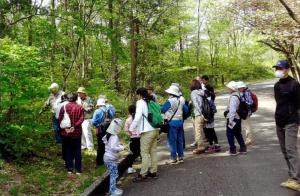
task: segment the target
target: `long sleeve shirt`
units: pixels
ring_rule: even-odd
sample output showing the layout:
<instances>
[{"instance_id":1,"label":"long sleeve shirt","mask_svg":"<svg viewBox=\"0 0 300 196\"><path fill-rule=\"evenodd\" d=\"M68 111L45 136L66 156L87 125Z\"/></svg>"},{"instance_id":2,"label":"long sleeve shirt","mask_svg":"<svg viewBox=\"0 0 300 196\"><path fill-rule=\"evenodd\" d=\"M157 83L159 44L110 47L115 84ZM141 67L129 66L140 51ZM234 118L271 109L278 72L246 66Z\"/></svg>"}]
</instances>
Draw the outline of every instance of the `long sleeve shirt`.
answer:
<instances>
[{"instance_id":1,"label":"long sleeve shirt","mask_svg":"<svg viewBox=\"0 0 300 196\"><path fill-rule=\"evenodd\" d=\"M62 91L59 91L56 95L50 94L48 99L47 100L44 105L44 108L49 108L47 107L51 106L51 111L54 115L55 113L55 111L57 107L61 101L61 99L62 95L66 94Z\"/></svg>"},{"instance_id":2,"label":"long sleeve shirt","mask_svg":"<svg viewBox=\"0 0 300 196\"><path fill-rule=\"evenodd\" d=\"M140 136L139 132L135 130L131 131L129 130L132 123L133 119L131 115L128 115L130 116L126 119L125 126L125 130L128 134L130 137L131 138L139 138Z\"/></svg>"},{"instance_id":3,"label":"long sleeve shirt","mask_svg":"<svg viewBox=\"0 0 300 196\"><path fill-rule=\"evenodd\" d=\"M193 90L191 93L191 98L193 105L194 111L194 115L197 116L202 116L202 108L201 110L202 106L203 100L202 96L204 96L204 91L200 89L201 90Z\"/></svg>"},{"instance_id":4,"label":"long sleeve shirt","mask_svg":"<svg viewBox=\"0 0 300 196\"><path fill-rule=\"evenodd\" d=\"M84 111L82 107L74 102L69 102L65 107L70 119L71 123L71 127L74 127L74 131L70 133L67 133L64 128L61 133L62 135L63 136L68 137L77 138L81 137L82 131L82 126L81 126L84 120ZM59 122L60 124L63 119L65 110L64 111L64 107L62 107L59 114Z\"/></svg>"},{"instance_id":5,"label":"long sleeve shirt","mask_svg":"<svg viewBox=\"0 0 300 196\"><path fill-rule=\"evenodd\" d=\"M105 153L103 158L105 162L108 162L113 161L113 162L117 161L117 155L120 151L124 150L124 146L120 144L119 139L117 135L111 135L108 141L106 134L102 139L102 140L105 145Z\"/></svg>"},{"instance_id":6,"label":"long sleeve shirt","mask_svg":"<svg viewBox=\"0 0 300 196\"><path fill-rule=\"evenodd\" d=\"M229 100L228 111L229 111L227 115L228 120L230 125L234 124L234 119L240 119L240 118L237 112L239 107L240 101L239 99L240 97L239 93L235 92L231 94Z\"/></svg>"},{"instance_id":7,"label":"long sleeve shirt","mask_svg":"<svg viewBox=\"0 0 300 196\"><path fill-rule=\"evenodd\" d=\"M91 119L93 114L94 105L93 100L89 97L88 96L84 99L80 99L82 98L78 97L77 103L82 106L85 112L85 119Z\"/></svg>"}]
</instances>

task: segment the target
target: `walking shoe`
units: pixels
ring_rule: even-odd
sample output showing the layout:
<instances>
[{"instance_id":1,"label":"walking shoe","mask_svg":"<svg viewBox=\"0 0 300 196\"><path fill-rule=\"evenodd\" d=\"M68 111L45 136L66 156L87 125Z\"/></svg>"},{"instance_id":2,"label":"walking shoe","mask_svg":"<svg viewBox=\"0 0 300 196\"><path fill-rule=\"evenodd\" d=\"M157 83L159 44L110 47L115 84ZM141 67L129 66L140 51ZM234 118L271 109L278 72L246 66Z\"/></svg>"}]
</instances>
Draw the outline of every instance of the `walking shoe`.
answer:
<instances>
[{"instance_id":1,"label":"walking shoe","mask_svg":"<svg viewBox=\"0 0 300 196\"><path fill-rule=\"evenodd\" d=\"M76 172L77 177L78 176L81 176L82 173L80 172Z\"/></svg>"},{"instance_id":2,"label":"walking shoe","mask_svg":"<svg viewBox=\"0 0 300 196\"><path fill-rule=\"evenodd\" d=\"M121 189L117 188L116 189L119 193L123 194L125 192Z\"/></svg>"},{"instance_id":3,"label":"walking shoe","mask_svg":"<svg viewBox=\"0 0 300 196\"><path fill-rule=\"evenodd\" d=\"M193 154L200 154L205 153L205 148L198 148L194 150L193 149Z\"/></svg>"},{"instance_id":4,"label":"walking shoe","mask_svg":"<svg viewBox=\"0 0 300 196\"><path fill-rule=\"evenodd\" d=\"M171 160L166 161L166 164L169 165L173 165L178 164L177 160L169 159Z\"/></svg>"},{"instance_id":5,"label":"walking shoe","mask_svg":"<svg viewBox=\"0 0 300 196\"><path fill-rule=\"evenodd\" d=\"M215 151L214 146L209 146L205 152L206 153L214 153Z\"/></svg>"},{"instance_id":6,"label":"walking shoe","mask_svg":"<svg viewBox=\"0 0 300 196\"><path fill-rule=\"evenodd\" d=\"M129 167L127 171L128 174L131 174L136 172L136 170L134 169L135 168Z\"/></svg>"},{"instance_id":7,"label":"walking shoe","mask_svg":"<svg viewBox=\"0 0 300 196\"><path fill-rule=\"evenodd\" d=\"M178 161L178 163L184 163L184 162L183 158L179 158Z\"/></svg>"},{"instance_id":8,"label":"walking shoe","mask_svg":"<svg viewBox=\"0 0 300 196\"><path fill-rule=\"evenodd\" d=\"M226 152L231 156L235 156L238 155L237 151L235 150L230 150Z\"/></svg>"},{"instance_id":9,"label":"walking shoe","mask_svg":"<svg viewBox=\"0 0 300 196\"><path fill-rule=\"evenodd\" d=\"M287 182L285 187L288 188L290 188L291 189L299 192L300 190L300 184L296 181L292 179L291 180Z\"/></svg>"},{"instance_id":10,"label":"walking shoe","mask_svg":"<svg viewBox=\"0 0 300 196\"><path fill-rule=\"evenodd\" d=\"M240 148L239 151L240 154L247 154L247 148L245 146L244 148Z\"/></svg>"},{"instance_id":11,"label":"walking shoe","mask_svg":"<svg viewBox=\"0 0 300 196\"><path fill-rule=\"evenodd\" d=\"M222 150L220 145L218 144L217 143L214 147L215 152L220 152Z\"/></svg>"},{"instance_id":12,"label":"walking shoe","mask_svg":"<svg viewBox=\"0 0 300 196\"><path fill-rule=\"evenodd\" d=\"M134 183L143 182L147 180L147 176L143 176L139 174L138 175L138 176L133 179L133 181Z\"/></svg>"},{"instance_id":13,"label":"walking shoe","mask_svg":"<svg viewBox=\"0 0 300 196\"><path fill-rule=\"evenodd\" d=\"M110 196L121 196L123 194L123 190L117 189L117 187L115 191L110 193Z\"/></svg>"},{"instance_id":14,"label":"walking shoe","mask_svg":"<svg viewBox=\"0 0 300 196\"><path fill-rule=\"evenodd\" d=\"M193 142L195 143L190 144L190 147L196 147L197 146L197 142Z\"/></svg>"},{"instance_id":15,"label":"walking shoe","mask_svg":"<svg viewBox=\"0 0 300 196\"><path fill-rule=\"evenodd\" d=\"M145 176L153 179L157 179L158 177L157 173L155 171L154 173L148 172L147 176Z\"/></svg>"},{"instance_id":16,"label":"walking shoe","mask_svg":"<svg viewBox=\"0 0 300 196\"><path fill-rule=\"evenodd\" d=\"M294 180L290 178L286 181L281 183L280 186L285 187L287 187L287 184L291 182L290 181Z\"/></svg>"}]
</instances>

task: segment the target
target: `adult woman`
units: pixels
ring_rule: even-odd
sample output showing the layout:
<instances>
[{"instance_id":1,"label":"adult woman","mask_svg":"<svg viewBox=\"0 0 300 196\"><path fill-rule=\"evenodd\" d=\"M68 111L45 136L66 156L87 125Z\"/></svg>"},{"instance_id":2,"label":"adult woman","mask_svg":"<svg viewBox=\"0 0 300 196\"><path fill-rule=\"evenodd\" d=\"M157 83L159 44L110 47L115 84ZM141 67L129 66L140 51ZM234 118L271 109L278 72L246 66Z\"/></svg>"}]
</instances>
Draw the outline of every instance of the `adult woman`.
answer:
<instances>
[{"instance_id":1,"label":"adult woman","mask_svg":"<svg viewBox=\"0 0 300 196\"><path fill-rule=\"evenodd\" d=\"M136 92L138 100L136 104L136 110L134 119L130 127L129 131L138 131L142 137L140 139L142 163L140 174L134 179L134 182L139 182L143 181L148 177L157 177L157 140L159 133L156 129L151 126L147 119L148 115L148 108L147 103L149 100L149 96L146 88L139 88Z\"/></svg>"},{"instance_id":2,"label":"adult woman","mask_svg":"<svg viewBox=\"0 0 300 196\"><path fill-rule=\"evenodd\" d=\"M191 93L191 98L193 103L194 109L195 121L194 119L195 137L197 144L197 148L192 152L195 154L200 154L205 152L205 140L204 129L205 119L202 113L202 109L201 109L203 101L204 92L201 88L201 84L199 80L193 79L190 87Z\"/></svg>"},{"instance_id":3,"label":"adult woman","mask_svg":"<svg viewBox=\"0 0 300 196\"><path fill-rule=\"evenodd\" d=\"M170 164L174 164L181 163L183 162L184 152L184 141L183 118L183 113L188 113L188 109L186 105L185 106L185 101L183 97L181 99L181 95L180 90L177 85L171 85L165 92L169 94L169 98L164 104L161 109L161 112L165 114L165 118L169 121L170 128L169 129L168 136L168 140L170 147L171 158L169 162L166 163Z\"/></svg>"}]
</instances>

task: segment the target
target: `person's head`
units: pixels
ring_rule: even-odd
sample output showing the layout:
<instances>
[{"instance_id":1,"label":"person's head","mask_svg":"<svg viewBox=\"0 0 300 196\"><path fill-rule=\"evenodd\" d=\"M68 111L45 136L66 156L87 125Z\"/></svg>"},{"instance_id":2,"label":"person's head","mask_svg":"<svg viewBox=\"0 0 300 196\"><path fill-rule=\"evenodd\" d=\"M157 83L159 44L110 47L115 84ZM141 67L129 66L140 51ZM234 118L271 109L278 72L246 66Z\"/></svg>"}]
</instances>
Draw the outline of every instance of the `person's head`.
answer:
<instances>
[{"instance_id":1,"label":"person's head","mask_svg":"<svg viewBox=\"0 0 300 196\"><path fill-rule=\"evenodd\" d=\"M75 92L71 92L73 93L68 93L67 96L67 100L70 102L76 102L78 98L78 94Z\"/></svg>"},{"instance_id":2,"label":"person's head","mask_svg":"<svg viewBox=\"0 0 300 196\"><path fill-rule=\"evenodd\" d=\"M65 94L61 96L61 103L62 103L66 101L68 101L68 99L67 94Z\"/></svg>"},{"instance_id":3,"label":"person's head","mask_svg":"<svg viewBox=\"0 0 300 196\"><path fill-rule=\"evenodd\" d=\"M209 77L207 75L203 75L201 78L202 83L205 85L207 85L209 82Z\"/></svg>"},{"instance_id":4,"label":"person's head","mask_svg":"<svg viewBox=\"0 0 300 196\"><path fill-rule=\"evenodd\" d=\"M239 82L236 82L237 89L241 92L242 92L247 88L246 84L242 81L237 81Z\"/></svg>"},{"instance_id":5,"label":"person's head","mask_svg":"<svg viewBox=\"0 0 300 196\"><path fill-rule=\"evenodd\" d=\"M52 83L49 88L48 88L50 92L54 95L56 95L59 91L59 85L56 83Z\"/></svg>"},{"instance_id":6,"label":"person's head","mask_svg":"<svg viewBox=\"0 0 300 196\"><path fill-rule=\"evenodd\" d=\"M128 111L129 115L133 115L132 116L135 114L136 110L136 106L135 105L131 105L128 107Z\"/></svg>"},{"instance_id":7,"label":"person's head","mask_svg":"<svg viewBox=\"0 0 300 196\"><path fill-rule=\"evenodd\" d=\"M181 96L181 93L179 87L176 85L172 84L166 91L165 89L166 94L167 92L169 96L173 96L177 97Z\"/></svg>"},{"instance_id":8,"label":"person's head","mask_svg":"<svg viewBox=\"0 0 300 196\"><path fill-rule=\"evenodd\" d=\"M237 87L236 82L234 81L232 81L230 82L225 86L229 89L230 94L231 93L236 92L238 90Z\"/></svg>"},{"instance_id":9,"label":"person's head","mask_svg":"<svg viewBox=\"0 0 300 196\"><path fill-rule=\"evenodd\" d=\"M77 91L78 95L81 99L85 99L87 95L86 96L86 91L84 87L79 87Z\"/></svg>"},{"instance_id":10,"label":"person's head","mask_svg":"<svg viewBox=\"0 0 300 196\"><path fill-rule=\"evenodd\" d=\"M142 87L140 89L139 87L136 91L137 98L140 100L141 99L143 99L148 100L149 98L148 90L146 88Z\"/></svg>"},{"instance_id":11,"label":"person's head","mask_svg":"<svg viewBox=\"0 0 300 196\"><path fill-rule=\"evenodd\" d=\"M114 135L118 135L120 132L122 128L122 120L118 118L114 118L116 119L113 119L108 128L106 132L111 134Z\"/></svg>"},{"instance_id":12,"label":"person's head","mask_svg":"<svg viewBox=\"0 0 300 196\"><path fill-rule=\"evenodd\" d=\"M148 86L147 88L148 94L152 95L151 94L155 91L154 90L153 86Z\"/></svg>"},{"instance_id":13,"label":"person's head","mask_svg":"<svg viewBox=\"0 0 300 196\"><path fill-rule=\"evenodd\" d=\"M279 60L273 68L275 68L276 72L275 70L275 76L278 78L284 78L288 77L290 69L290 65L288 61L286 60Z\"/></svg>"},{"instance_id":14,"label":"person's head","mask_svg":"<svg viewBox=\"0 0 300 196\"><path fill-rule=\"evenodd\" d=\"M106 104L106 100L103 98L99 98L97 101L97 102L96 106L99 107L105 106Z\"/></svg>"},{"instance_id":15,"label":"person's head","mask_svg":"<svg viewBox=\"0 0 300 196\"><path fill-rule=\"evenodd\" d=\"M200 82L201 82L201 78L202 77L198 76L194 79L197 80Z\"/></svg>"},{"instance_id":16,"label":"person's head","mask_svg":"<svg viewBox=\"0 0 300 196\"><path fill-rule=\"evenodd\" d=\"M195 79L193 80L192 81L190 86L190 90L192 90L190 91L197 90L201 89L201 84L199 80Z\"/></svg>"}]
</instances>

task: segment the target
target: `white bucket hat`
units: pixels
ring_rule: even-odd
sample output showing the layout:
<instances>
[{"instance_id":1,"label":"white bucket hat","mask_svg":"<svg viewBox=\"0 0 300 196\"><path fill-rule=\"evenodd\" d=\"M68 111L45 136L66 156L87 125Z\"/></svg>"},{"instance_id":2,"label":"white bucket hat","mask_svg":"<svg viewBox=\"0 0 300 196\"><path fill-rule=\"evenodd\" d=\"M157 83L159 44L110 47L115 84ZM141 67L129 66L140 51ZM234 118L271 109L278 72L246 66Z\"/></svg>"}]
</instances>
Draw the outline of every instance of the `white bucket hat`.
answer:
<instances>
[{"instance_id":1,"label":"white bucket hat","mask_svg":"<svg viewBox=\"0 0 300 196\"><path fill-rule=\"evenodd\" d=\"M235 91L237 91L237 85L235 81L230 81L232 82L229 82L226 86L232 90Z\"/></svg>"},{"instance_id":2,"label":"white bucket hat","mask_svg":"<svg viewBox=\"0 0 300 196\"><path fill-rule=\"evenodd\" d=\"M243 81L240 81L236 82L237 89L238 88L246 88L247 86Z\"/></svg>"},{"instance_id":3,"label":"white bucket hat","mask_svg":"<svg viewBox=\"0 0 300 196\"><path fill-rule=\"evenodd\" d=\"M106 100L102 98L99 98L97 101L96 107L97 106L105 106L106 104Z\"/></svg>"},{"instance_id":4,"label":"white bucket hat","mask_svg":"<svg viewBox=\"0 0 300 196\"><path fill-rule=\"evenodd\" d=\"M109 126L107 130L107 132L113 135L116 135L121 131L122 127L122 120L118 118L114 119L113 119Z\"/></svg>"},{"instance_id":5,"label":"white bucket hat","mask_svg":"<svg viewBox=\"0 0 300 196\"><path fill-rule=\"evenodd\" d=\"M57 83L53 83L49 86L51 87L48 87L49 90L57 88L58 89L59 89L59 85Z\"/></svg>"},{"instance_id":6,"label":"white bucket hat","mask_svg":"<svg viewBox=\"0 0 300 196\"><path fill-rule=\"evenodd\" d=\"M165 91L165 92L172 95L179 96L181 95L180 91L178 87L174 85L172 85L166 90Z\"/></svg>"}]
</instances>

